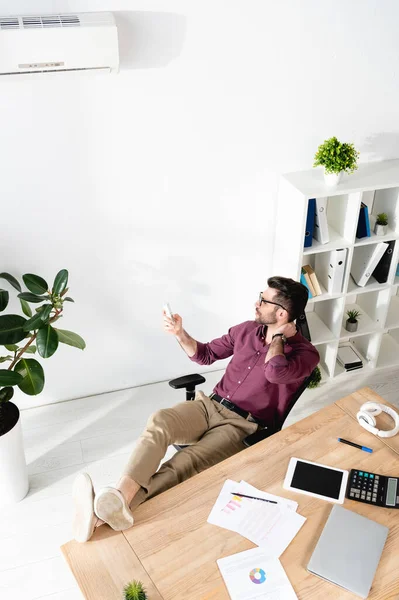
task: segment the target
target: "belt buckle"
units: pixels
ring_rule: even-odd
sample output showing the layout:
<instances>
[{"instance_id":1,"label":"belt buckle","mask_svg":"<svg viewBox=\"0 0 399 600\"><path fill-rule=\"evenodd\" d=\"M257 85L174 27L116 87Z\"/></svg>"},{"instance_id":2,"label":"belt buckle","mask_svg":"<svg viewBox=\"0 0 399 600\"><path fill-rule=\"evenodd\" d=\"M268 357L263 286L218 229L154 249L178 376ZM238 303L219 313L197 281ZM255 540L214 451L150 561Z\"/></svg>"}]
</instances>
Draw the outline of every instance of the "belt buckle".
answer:
<instances>
[{"instance_id":1,"label":"belt buckle","mask_svg":"<svg viewBox=\"0 0 399 600\"><path fill-rule=\"evenodd\" d=\"M252 422L255 422L253 417L251 413L249 411L247 416L246 419L246 420L250 421L251 417L253 420Z\"/></svg>"}]
</instances>

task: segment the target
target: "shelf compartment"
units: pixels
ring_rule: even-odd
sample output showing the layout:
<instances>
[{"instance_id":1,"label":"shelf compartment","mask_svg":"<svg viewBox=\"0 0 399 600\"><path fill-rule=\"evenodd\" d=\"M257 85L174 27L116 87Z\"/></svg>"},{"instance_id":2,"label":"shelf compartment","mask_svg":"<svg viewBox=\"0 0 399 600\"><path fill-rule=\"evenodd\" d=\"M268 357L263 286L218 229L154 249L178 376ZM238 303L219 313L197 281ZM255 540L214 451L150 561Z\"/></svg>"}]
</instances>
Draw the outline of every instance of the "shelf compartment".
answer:
<instances>
[{"instance_id":1,"label":"shelf compartment","mask_svg":"<svg viewBox=\"0 0 399 600\"><path fill-rule=\"evenodd\" d=\"M325 300L333 299L342 296L346 287L346 280L348 275L346 266L345 269L341 291L337 293L331 294L327 291L328 282L328 266L330 258L330 251L325 252L304 254L302 258L302 266L309 265L313 268L322 291L322 295L314 296L308 300L311 302L318 302ZM351 249L346 246L342 246L347 248L346 264L350 261Z\"/></svg>"},{"instance_id":2,"label":"shelf compartment","mask_svg":"<svg viewBox=\"0 0 399 600\"><path fill-rule=\"evenodd\" d=\"M373 333L369 334L363 335L357 337L353 336L348 340L358 352L361 356L363 361L363 366L366 366L368 363L371 367L375 368L379 351L381 339L381 333Z\"/></svg>"},{"instance_id":3,"label":"shelf compartment","mask_svg":"<svg viewBox=\"0 0 399 600\"><path fill-rule=\"evenodd\" d=\"M395 329L391 329L386 333L382 335L382 336L379 354L376 367L383 367L394 366L399 365L399 330Z\"/></svg>"},{"instance_id":4,"label":"shelf compartment","mask_svg":"<svg viewBox=\"0 0 399 600\"><path fill-rule=\"evenodd\" d=\"M394 232L399 234L399 187L393 187L395 188L381 189L376 189L372 200L371 211L369 204L370 225L370 229L373 228L376 220L377 214L384 212L388 215L388 222L390 233ZM375 236L378 238L381 236Z\"/></svg>"},{"instance_id":5,"label":"shelf compartment","mask_svg":"<svg viewBox=\"0 0 399 600\"><path fill-rule=\"evenodd\" d=\"M399 327L399 290L397 286L388 291L392 292L389 302L388 310L385 325L385 327L389 329L392 328Z\"/></svg>"},{"instance_id":6,"label":"shelf compartment","mask_svg":"<svg viewBox=\"0 0 399 600\"><path fill-rule=\"evenodd\" d=\"M341 327L342 313L344 300L342 297L336 299L320 301L321 302L308 304L306 310L306 315L313 345L314 344L319 344L333 341L339 338Z\"/></svg>"},{"instance_id":7,"label":"shelf compartment","mask_svg":"<svg viewBox=\"0 0 399 600\"><path fill-rule=\"evenodd\" d=\"M386 308L391 291L387 288L384 290L368 292L359 295L353 294L348 294L345 299L344 313L342 319L342 326L340 336L342 338L357 337L357 336L382 330L385 322L386 312ZM359 310L361 314L358 320L358 330L355 332L350 332L345 329L345 325L347 318L346 312L349 310Z\"/></svg>"}]
</instances>

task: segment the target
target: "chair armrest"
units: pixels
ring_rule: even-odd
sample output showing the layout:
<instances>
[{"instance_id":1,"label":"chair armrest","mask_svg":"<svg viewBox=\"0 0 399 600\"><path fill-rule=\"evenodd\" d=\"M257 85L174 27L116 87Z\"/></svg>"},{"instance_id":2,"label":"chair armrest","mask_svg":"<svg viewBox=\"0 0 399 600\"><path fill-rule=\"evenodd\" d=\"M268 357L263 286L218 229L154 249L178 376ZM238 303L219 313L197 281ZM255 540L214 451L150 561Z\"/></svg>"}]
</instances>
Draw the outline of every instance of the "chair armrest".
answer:
<instances>
[{"instance_id":1,"label":"chair armrest","mask_svg":"<svg viewBox=\"0 0 399 600\"><path fill-rule=\"evenodd\" d=\"M258 431L244 438L243 443L246 447L249 447L269 437L278 431L272 428L266 428Z\"/></svg>"},{"instance_id":2,"label":"chair armrest","mask_svg":"<svg viewBox=\"0 0 399 600\"><path fill-rule=\"evenodd\" d=\"M169 384L172 388L177 389L185 388L188 390L194 390L196 385L203 384L206 380L204 377L198 374L190 374L192 375L183 376L169 381Z\"/></svg>"}]
</instances>

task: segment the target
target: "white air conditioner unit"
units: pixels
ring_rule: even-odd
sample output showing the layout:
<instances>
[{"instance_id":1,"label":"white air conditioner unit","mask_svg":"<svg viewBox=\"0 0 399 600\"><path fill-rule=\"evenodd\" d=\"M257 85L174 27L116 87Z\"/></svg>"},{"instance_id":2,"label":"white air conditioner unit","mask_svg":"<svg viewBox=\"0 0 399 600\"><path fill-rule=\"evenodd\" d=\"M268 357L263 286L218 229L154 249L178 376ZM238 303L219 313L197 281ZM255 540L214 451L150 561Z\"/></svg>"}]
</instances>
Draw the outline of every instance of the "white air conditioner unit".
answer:
<instances>
[{"instance_id":1,"label":"white air conditioner unit","mask_svg":"<svg viewBox=\"0 0 399 600\"><path fill-rule=\"evenodd\" d=\"M119 72L119 57L117 27L112 13L103 12L101 13L86 13L43 15L10 17L0 17L0 75L28 74L50 72L95 71L104 70L108 72Z\"/></svg>"}]
</instances>

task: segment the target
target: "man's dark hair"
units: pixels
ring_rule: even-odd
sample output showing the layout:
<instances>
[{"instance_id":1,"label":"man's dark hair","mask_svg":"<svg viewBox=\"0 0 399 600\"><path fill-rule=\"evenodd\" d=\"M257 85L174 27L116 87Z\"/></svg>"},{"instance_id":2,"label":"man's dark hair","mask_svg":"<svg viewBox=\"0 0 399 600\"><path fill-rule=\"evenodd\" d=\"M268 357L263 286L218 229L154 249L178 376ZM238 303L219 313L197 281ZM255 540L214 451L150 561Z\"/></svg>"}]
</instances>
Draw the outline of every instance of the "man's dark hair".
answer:
<instances>
[{"instance_id":1,"label":"man's dark hair","mask_svg":"<svg viewBox=\"0 0 399 600\"><path fill-rule=\"evenodd\" d=\"M268 278L267 283L269 287L278 290L278 292L273 299L287 309L290 323L291 322L299 317L305 310L308 299L308 289L302 284L292 279L278 276Z\"/></svg>"}]
</instances>

